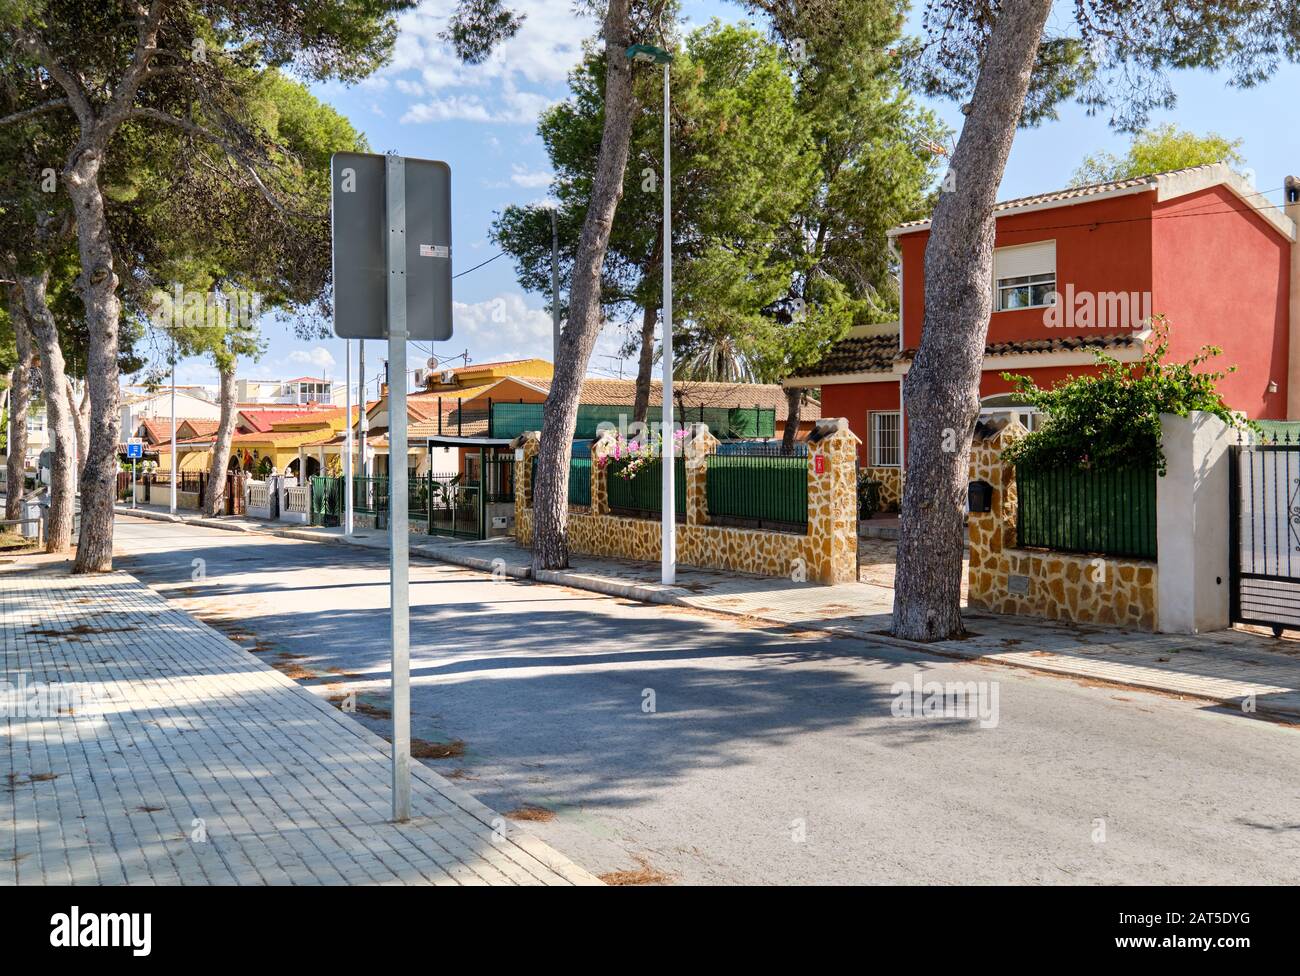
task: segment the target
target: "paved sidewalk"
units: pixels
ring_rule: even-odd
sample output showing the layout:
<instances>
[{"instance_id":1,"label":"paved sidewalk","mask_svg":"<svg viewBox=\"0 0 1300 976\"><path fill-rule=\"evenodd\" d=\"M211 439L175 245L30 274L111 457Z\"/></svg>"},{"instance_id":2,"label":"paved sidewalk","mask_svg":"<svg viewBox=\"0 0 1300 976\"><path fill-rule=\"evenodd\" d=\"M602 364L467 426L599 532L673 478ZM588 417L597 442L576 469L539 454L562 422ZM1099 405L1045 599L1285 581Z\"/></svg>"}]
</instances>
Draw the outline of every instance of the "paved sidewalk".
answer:
<instances>
[{"instance_id":1,"label":"paved sidewalk","mask_svg":"<svg viewBox=\"0 0 1300 976\"><path fill-rule=\"evenodd\" d=\"M676 605L758 619L772 623L910 647L961 659L976 659L1143 688L1256 709L1259 714L1300 721L1300 643L1237 630L1190 636L1153 634L968 611L964 615L970 635L966 640L919 644L890 637L893 588L869 583L852 583L830 586L680 567L677 586L660 584L658 564L574 555L569 570L536 573L536 580L643 601ZM514 577L531 578L531 553L508 539L467 542L412 536L412 554ZM384 549L388 546L386 531L360 531L349 538L340 529L225 520L282 536Z\"/></svg>"},{"instance_id":2,"label":"paved sidewalk","mask_svg":"<svg viewBox=\"0 0 1300 976\"><path fill-rule=\"evenodd\" d=\"M0 567L0 637L6 682L31 689L37 681L83 698L34 708L31 699L6 699L9 716L1 718L0 884L598 884L593 876L419 763L413 763L413 821L400 826L389 823L388 743L123 572L73 578L62 560L36 555Z\"/></svg>"}]
</instances>

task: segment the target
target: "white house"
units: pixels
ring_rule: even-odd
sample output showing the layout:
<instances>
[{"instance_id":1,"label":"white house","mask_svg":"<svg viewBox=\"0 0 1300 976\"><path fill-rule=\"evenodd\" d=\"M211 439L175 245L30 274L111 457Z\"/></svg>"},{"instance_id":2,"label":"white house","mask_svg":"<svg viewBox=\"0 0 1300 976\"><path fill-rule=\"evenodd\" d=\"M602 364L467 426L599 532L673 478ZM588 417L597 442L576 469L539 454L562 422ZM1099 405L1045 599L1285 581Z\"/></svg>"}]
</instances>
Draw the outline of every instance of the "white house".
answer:
<instances>
[{"instance_id":1,"label":"white house","mask_svg":"<svg viewBox=\"0 0 1300 976\"><path fill-rule=\"evenodd\" d=\"M316 403L341 404L345 402L346 392L345 385L321 378L304 376L288 380L239 379L236 383L236 399L242 404L295 404L302 405Z\"/></svg>"},{"instance_id":2,"label":"white house","mask_svg":"<svg viewBox=\"0 0 1300 976\"><path fill-rule=\"evenodd\" d=\"M172 414L171 397L171 387L167 386L151 392L135 388L136 392L124 391L120 401L122 437L132 436L144 420L170 418ZM207 396L204 387L176 387L176 417L181 418L206 419L220 419L220 406Z\"/></svg>"},{"instance_id":3,"label":"white house","mask_svg":"<svg viewBox=\"0 0 1300 976\"><path fill-rule=\"evenodd\" d=\"M34 400L29 403L26 426L27 427L26 454L24 461L24 470L35 471L40 454L50 446L50 435L47 428L46 412L42 401ZM4 414L7 424L12 421L9 402L10 392L9 388L5 388L0 395L0 409ZM12 432L6 428L6 446Z\"/></svg>"}]
</instances>

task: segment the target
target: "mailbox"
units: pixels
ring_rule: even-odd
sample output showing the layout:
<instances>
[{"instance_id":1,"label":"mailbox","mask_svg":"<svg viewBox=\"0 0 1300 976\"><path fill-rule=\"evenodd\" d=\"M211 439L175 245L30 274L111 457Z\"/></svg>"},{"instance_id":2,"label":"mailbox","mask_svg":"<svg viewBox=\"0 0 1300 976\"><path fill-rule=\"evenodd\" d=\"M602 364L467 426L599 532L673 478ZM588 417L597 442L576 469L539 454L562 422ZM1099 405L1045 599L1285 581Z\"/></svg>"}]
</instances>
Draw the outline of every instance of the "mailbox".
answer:
<instances>
[{"instance_id":1,"label":"mailbox","mask_svg":"<svg viewBox=\"0 0 1300 976\"><path fill-rule=\"evenodd\" d=\"M986 513L991 511L992 505L993 488L988 482L981 480L969 482L968 489L968 510L973 513Z\"/></svg>"}]
</instances>

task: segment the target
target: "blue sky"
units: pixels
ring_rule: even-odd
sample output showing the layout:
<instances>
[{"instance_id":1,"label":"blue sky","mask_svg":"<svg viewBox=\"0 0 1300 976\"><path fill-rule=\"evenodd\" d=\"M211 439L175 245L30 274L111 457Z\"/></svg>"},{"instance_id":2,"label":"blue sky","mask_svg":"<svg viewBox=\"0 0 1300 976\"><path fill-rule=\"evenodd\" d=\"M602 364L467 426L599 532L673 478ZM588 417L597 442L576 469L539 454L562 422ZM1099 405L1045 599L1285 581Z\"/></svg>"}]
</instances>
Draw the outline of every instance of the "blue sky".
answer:
<instances>
[{"instance_id":1,"label":"blue sky","mask_svg":"<svg viewBox=\"0 0 1300 976\"><path fill-rule=\"evenodd\" d=\"M418 9L402 17L394 60L375 76L356 86L320 85L314 90L366 134L374 151L445 160L453 168L454 270L462 272L496 254L486 234L495 213L507 205L545 199L550 169L534 123L541 109L566 95L565 76L598 24L572 14L567 0L515 0L527 15L521 32L484 66L461 66L437 37L455 0L424 0ZM1199 133L1212 131L1244 140L1242 151L1260 189L1278 202L1286 173L1300 173L1300 126L1287 112L1300 85L1300 67L1286 64L1268 84L1246 92L1228 87L1224 75L1188 71L1173 76L1179 105L1153 117L1152 124L1169 121ZM410 351L411 366L420 365L430 351L444 359L467 351L474 362L550 354L550 318L542 309L542 296L524 293L516 282L510 260L502 258L456 280L455 336L451 341ZM1018 134L1001 189L1003 198L1063 187L1084 156L1102 149L1122 153L1128 139L1110 130L1104 117L1089 117L1078 106L1063 108L1060 120ZM264 322L268 348L260 363L241 364L241 375L268 379L318 374L342 379L345 347L341 339L302 343L281 322ZM683 0L682 9L691 23L745 19L741 6L721 0ZM602 337L592 361L592 373L619 376L620 331L611 326ZM180 382L216 384L215 370L203 360L182 362L177 375ZM380 367L384 343L367 343L367 373L372 382ZM962 118L952 102L930 104L954 130ZM622 375L635 375L635 364L625 363Z\"/></svg>"}]
</instances>

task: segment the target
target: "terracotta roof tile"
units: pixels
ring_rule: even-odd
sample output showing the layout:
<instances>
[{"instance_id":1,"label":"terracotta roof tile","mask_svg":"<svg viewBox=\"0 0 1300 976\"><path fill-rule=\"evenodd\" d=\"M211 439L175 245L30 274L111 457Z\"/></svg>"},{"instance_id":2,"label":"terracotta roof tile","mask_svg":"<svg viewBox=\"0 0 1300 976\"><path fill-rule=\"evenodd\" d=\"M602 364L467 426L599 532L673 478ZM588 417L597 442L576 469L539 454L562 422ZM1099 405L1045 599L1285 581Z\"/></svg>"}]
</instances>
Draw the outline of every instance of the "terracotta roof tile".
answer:
<instances>
[{"instance_id":1,"label":"terracotta roof tile","mask_svg":"<svg viewBox=\"0 0 1300 976\"><path fill-rule=\"evenodd\" d=\"M896 335L883 335L879 336L853 337L844 338L833 344L819 363L796 371L793 376L798 377L892 371L898 348L899 341Z\"/></svg>"},{"instance_id":2,"label":"terracotta roof tile","mask_svg":"<svg viewBox=\"0 0 1300 976\"><path fill-rule=\"evenodd\" d=\"M915 357L916 348L897 350L897 339L892 336L847 338L835 343L819 363L796 372L794 376L811 378L862 373L892 373L896 363L908 362ZM1123 332L1104 336L1093 335L1007 341L986 344L985 357L1044 354L1082 350L1111 351L1142 346L1142 332Z\"/></svg>"},{"instance_id":3,"label":"terracotta roof tile","mask_svg":"<svg viewBox=\"0 0 1300 976\"><path fill-rule=\"evenodd\" d=\"M1155 191L1161 179L1222 166L1219 162L1200 166L1160 172L1119 180L1102 182L1067 188L1003 201L994 205L993 213L1029 207L1049 205L1056 203L1077 203L1089 198L1125 190L1137 190L1145 186ZM929 217L903 223L894 228L893 233L927 226L930 221Z\"/></svg>"},{"instance_id":4,"label":"terracotta roof tile","mask_svg":"<svg viewBox=\"0 0 1300 976\"><path fill-rule=\"evenodd\" d=\"M782 386L776 384L705 382L675 380L674 385L674 399L688 407L729 407L774 409L776 421L784 421L788 415L786 395ZM635 380L625 379L586 378L583 382L579 403L586 405L632 405L635 398ZM820 416L820 405L814 402L805 401L801 410L801 421L817 420ZM649 401L651 407L662 406L662 381L652 380ZM549 380L529 379L529 383L549 391Z\"/></svg>"},{"instance_id":5,"label":"terracotta roof tile","mask_svg":"<svg viewBox=\"0 0 1300 976\"><path fill-rule=\"evenodd\" d=\"M307 420L318 420L326 422L330 413L337 411L341 414L344 409L332 406L322 409L305 409L297 407L279 409L267 408L244 408L239 410L239 415L243 422L258 432L270 431L277 423L296 422Z\"/></svg>"},{"instance_id":6,"label":"terracotta roof tile","mask_svg":"<svg viewBox=\"0 0 1300 976\"><path fill-rule=\"evenodd\" d=\"M1113 351L1119 349L1141 347L1143 343L1143 332L1124 332L1117 334L1102 336L1071 336L1049 339L1007 341L987 344L985 348L985 356L990 357L1011 355L1042 354L1082 350L1097 351ZM911 360L917 351L913 348L908 348L896 354L897 360L904 362Z\"/></svg>"},{"instance_id":7,"label":"terracotta roof tile","mask_svg":"<svg viewBox=\"0 0 1300 976\"><path fill-rule=\"evenodd\" d=\"M217 420L199 418L185 421L186 425L193 431L195 436L207 436L213 434L218 430L221 423Z\"/></svg>"}]
</instances>

